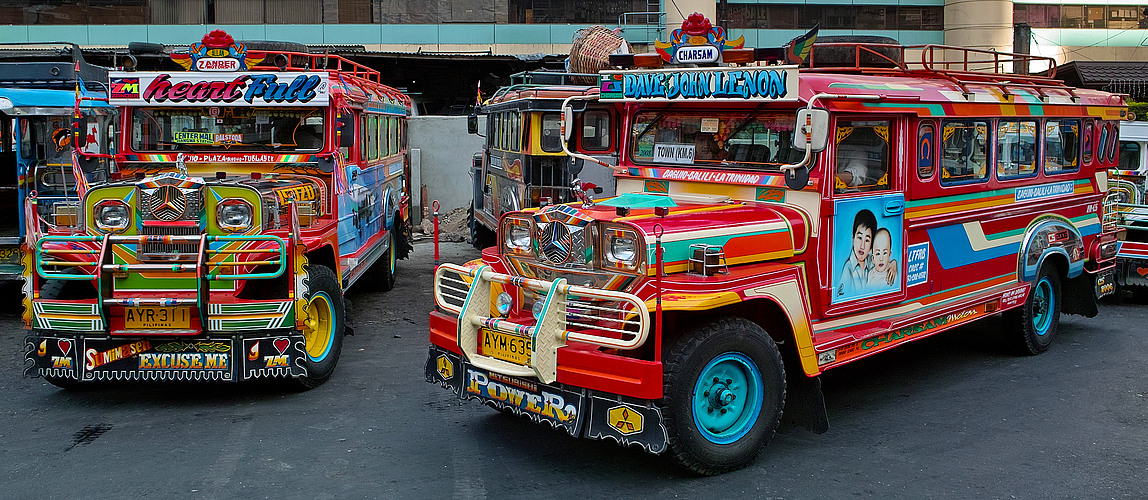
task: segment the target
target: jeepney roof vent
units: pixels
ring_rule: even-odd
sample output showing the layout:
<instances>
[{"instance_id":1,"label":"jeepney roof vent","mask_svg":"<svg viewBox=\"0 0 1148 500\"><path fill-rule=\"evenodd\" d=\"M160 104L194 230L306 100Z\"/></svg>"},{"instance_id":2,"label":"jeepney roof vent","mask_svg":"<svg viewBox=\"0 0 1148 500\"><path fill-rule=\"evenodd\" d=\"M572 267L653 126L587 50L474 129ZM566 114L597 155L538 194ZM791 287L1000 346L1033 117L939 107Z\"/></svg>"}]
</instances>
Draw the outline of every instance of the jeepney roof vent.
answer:
<instances>
[{"instance_id":1,"label":"jeepney roof vent","mask_svg":"<svg viewBox=\"0 0 1148 500\"><path fill-rule=\"evenodd\" d=\"M689 266L689 272L705 276L712 276L719 273L728 274L728 269L723 246L700 243L690 245L690 251L688 260Z\"/></svg>"}]
</instances>

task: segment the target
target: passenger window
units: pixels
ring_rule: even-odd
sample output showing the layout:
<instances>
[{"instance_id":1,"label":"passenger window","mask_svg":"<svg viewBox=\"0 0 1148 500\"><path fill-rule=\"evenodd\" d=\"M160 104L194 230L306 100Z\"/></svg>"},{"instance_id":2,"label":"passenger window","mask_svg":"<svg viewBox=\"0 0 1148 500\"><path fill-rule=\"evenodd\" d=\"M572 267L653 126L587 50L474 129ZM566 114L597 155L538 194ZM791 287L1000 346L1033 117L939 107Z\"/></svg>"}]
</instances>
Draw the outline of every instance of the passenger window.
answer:
<instances>
[{"instance_id":1,"label":"passenger window","mask_svg":"<svg viewBox=\"0 0 1148 500\"><path fill-rule=\"evenodd\" d=\"M1091 164L1093 161L1094 148L1098 147L1104 147L1101 145L1094 145L1095 135L1093 120L1085 120L1084 125L1084 133L1082 137L1083 141L1082 152L1082 162L1086 165Z\"/></svg>"},{"instance_id":2,"label":"passenger window","mask_svg":"<svg viewBox=\"0 0 1148 500\"><path fill-rule=\"evenodd\" d=\"M609 150L610 146L610 113L604 110L586 111L582 116L582 131L580 143L582 148L586 150L597 151Z\"/></svg>"},{"instance_id":3,"label":"passenger window","mask_svg":"<svg viewBox=\"0 0 1148 500\"><path fill-rule=\"evenodd\" d=\"M560 115L555 113L548 113L543 115L541 127L541 148L547 152L561 152L562 150L560 127Z\"/></svg>"},{"instance_id":4,"label":"passenger window","mask_svg":"<svg viewBox=\"0 0 1148 500\"><path fill-rule=\"evenodd\" d=\"M1119 168L1122 170L1130 170L1128 171L1138 170L1140 166L1141 151L1139 143L1136 142L1120 141Z\"/></svg>"},{"instance_id":5,"label":"passenger window","mask_svg":"<svg viewBox=\"0 0 1148 500\"><path fill-rule=\"evenodd\" d=\"M838 120L835 138L836 146L836 193L890 189L889 175L890 157L890 121L850 121Z\"/></svg>"},{"instance_id":6,"label":"passenger window","mask_svg":"<svg viewBox=\"0 0 1148 500\"><path fill-rule=\"evenodd\" d=\"M1044 169L1046 173L1053 174L1078 170L1080 127L1080 120L1047 120L1045 124L1044 151L1045 162ZM1105 142L1107 138L1102 131L1102 137L1098 147ZM1100 161L1105 161L1101 156Z\"/></svg>"},{"instance_id":7,"label":"passenger window","mask_svg":"<svg viewBox=\"0 0 1148 500\"><path fill-rule=\"evenodd\" d=\"M931 177L935 170L935 151L936 147L935 138L935 126L931 123L922 123L919 128L917 149L918 155L917 175L920 180L925 180Z\"/></svg>"},{"instance_id":8,"label":"passenger window","mask_svg":"<svg viewBox=\"0 0 1148 500\"><path fill-rule=\"evenodd\" d=\"M1109 139L1109 142L1107 146L1109 149L1109 155L1110 161L1115 161L1118 153L1119 123L1115 121L1112 125L1112 133Z\"/></svg>"},{"instance_id":9,"label":"passenger window","mask_svg":"<svg viewBox=\"0 0 1148 500\"><path fill-rule=\"evenodd\" d=\"M1037 121L1002 121L998 124L996 144L996 162L998 179L1008 179L1036 175L1036 141Z\"/></svg>"},{"instance_id":10,"label":"passenger window","mask_svg":"<svg viewBox=\"0 0 1148 500\"><path fill-rule=\"evenodd\" d=\"M521 151L521 129L520 116L518 112L516 112L510 115L512 124L511 131L511 141L510 150L515 151Z\"/></svg>"},{"instance_id":11,"label":"passenger window","mask_svg":"<svg viewBox=\"0 0 1148 500\"><path fill-rule=\"evenodd\" d=\"M983 181L988 178L988 121L946 121L943 125L942 133L941 164L942 162L941 180L944 185Z\"/></svg>"},{"instance_id":12,"label":"passenger window","mask_svg":"<svg viewBox=\"0 0 1148 500\"><path fill-rule=\"evenodd\" d=\"M357 131L359 140L357 141L360 154L360 161L365 161L367 158L368 132L368 117L364 116L361 119L361 125Z\"/></svg>"}]
</instances>

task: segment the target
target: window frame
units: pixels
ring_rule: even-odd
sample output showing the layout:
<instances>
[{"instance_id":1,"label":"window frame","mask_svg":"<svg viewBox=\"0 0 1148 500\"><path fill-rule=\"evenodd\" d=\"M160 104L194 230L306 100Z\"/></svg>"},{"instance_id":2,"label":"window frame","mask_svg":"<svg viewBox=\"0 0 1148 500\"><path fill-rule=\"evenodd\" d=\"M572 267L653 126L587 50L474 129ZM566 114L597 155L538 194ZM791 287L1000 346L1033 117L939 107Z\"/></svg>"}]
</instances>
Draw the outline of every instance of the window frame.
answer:
<instances>
[{"instance_id":1,"label":"window frame","mask_svg":"<svg viewBox=\"0 0 1148 500\"><path fill-rule=\"evenodd\" d=\"M1001 125L1008 123L1030 123L1034 126L1033 137L1033 153L1032 172L1021 175L1019 167L1017 170L1018 173L1014 175L1002 175L999 152L995 148L992 152L992 157L993 170L998 181L1011 181L1021 179L1026 179L1036 177L1040 172L1039 158L1040 148L1040 138L1039 133L1040 121L1036 119L1014 119L1010 118L997 120L996 135L991 137L991 143L998 145L1002 144L1001 129Z\"/></svg>"},{"instance_id":2,"label":"window frame","mask_svg":"<svg viewBox=\"0 0 1148 500\"><path fill-rule=\"evenodd\" d=\"M987 118L967 118L947 119L941 121L941 137L938 142L939 150L938 159L940 167L939 179L941 186L945 187L984 183L988 182L992 178L995 160L993 156L993 148L988 146L992 141L992 128L993 120ZM974 126L978 123L984 123L986 128L984 151L984 159L985 176L970 179L946 180L945 175L948 171L945 167L943 156L944 146L946 140L944 131L947 125L952 123L962 123Z\"/></svg>"},{"instance_id":3,"label":"window frame","mask_svg":"<svg viewBox=\"0 0 1148 500\"><path fill-rule=\"evenodd\" d=\"M1081 167L1081 146L1083 139L1083 122L1081 118L1066 118L1059 118L1045 119L1042 123L1042 144L1041 153L1042 155L1041 168L1042 173L1047 176L1052 176L1068 174L1079 172ZM1068 168L1052 171L1048 171L1048 155L1047 151L1048 141L1047 135L1048 125L1050 121L1059 122L1071 122L1075 121L1077 125L1075 151L1076 167L1069 169ZM1062 145L1060 158L1064 158ZM1104 163L1101 158L1096 158L1097 162ZM1057 126L1059 131L1060 125Z\"/></svg>"}]
</instances>

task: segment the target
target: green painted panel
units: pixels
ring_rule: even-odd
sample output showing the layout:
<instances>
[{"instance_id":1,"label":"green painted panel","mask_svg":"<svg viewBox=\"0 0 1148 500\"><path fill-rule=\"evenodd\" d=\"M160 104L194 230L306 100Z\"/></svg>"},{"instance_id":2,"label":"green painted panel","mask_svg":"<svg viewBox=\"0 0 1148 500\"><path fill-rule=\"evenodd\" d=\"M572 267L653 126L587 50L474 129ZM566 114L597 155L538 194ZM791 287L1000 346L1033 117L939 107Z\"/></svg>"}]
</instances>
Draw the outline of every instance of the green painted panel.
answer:
<instances>
[{"instance_id":1,"label":"green painted panel","mask_svg":"<svg viewBox=\"0 0 1148 500\"><path fill-rule=\"evenodd\" d=\"M333 25L322 25L324 43L331 44L377 44L384 43L382 33L391 27L387 25L355 24L331 24Z\"/></svg>"}]
</instances>

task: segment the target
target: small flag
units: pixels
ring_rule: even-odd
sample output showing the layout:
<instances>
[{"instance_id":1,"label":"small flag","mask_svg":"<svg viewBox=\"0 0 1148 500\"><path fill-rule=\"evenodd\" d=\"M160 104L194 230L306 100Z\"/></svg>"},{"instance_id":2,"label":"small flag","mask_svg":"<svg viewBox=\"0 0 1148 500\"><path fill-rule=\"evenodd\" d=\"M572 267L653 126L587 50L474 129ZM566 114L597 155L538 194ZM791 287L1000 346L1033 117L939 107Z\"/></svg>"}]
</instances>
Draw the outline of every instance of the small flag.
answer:
<instances>
[{"instance_id":1,"label":"small flag","mask_svg":"<svg viewBox=\"0 0 1148 500\"><path fill-rule=\"evenodd\" d=\"M819 28L819 23L806 33L791 40L786 47L786 58L788 63L795 64L801 64L808 56L816 40Z\"/></svg>"}]
</instances>

